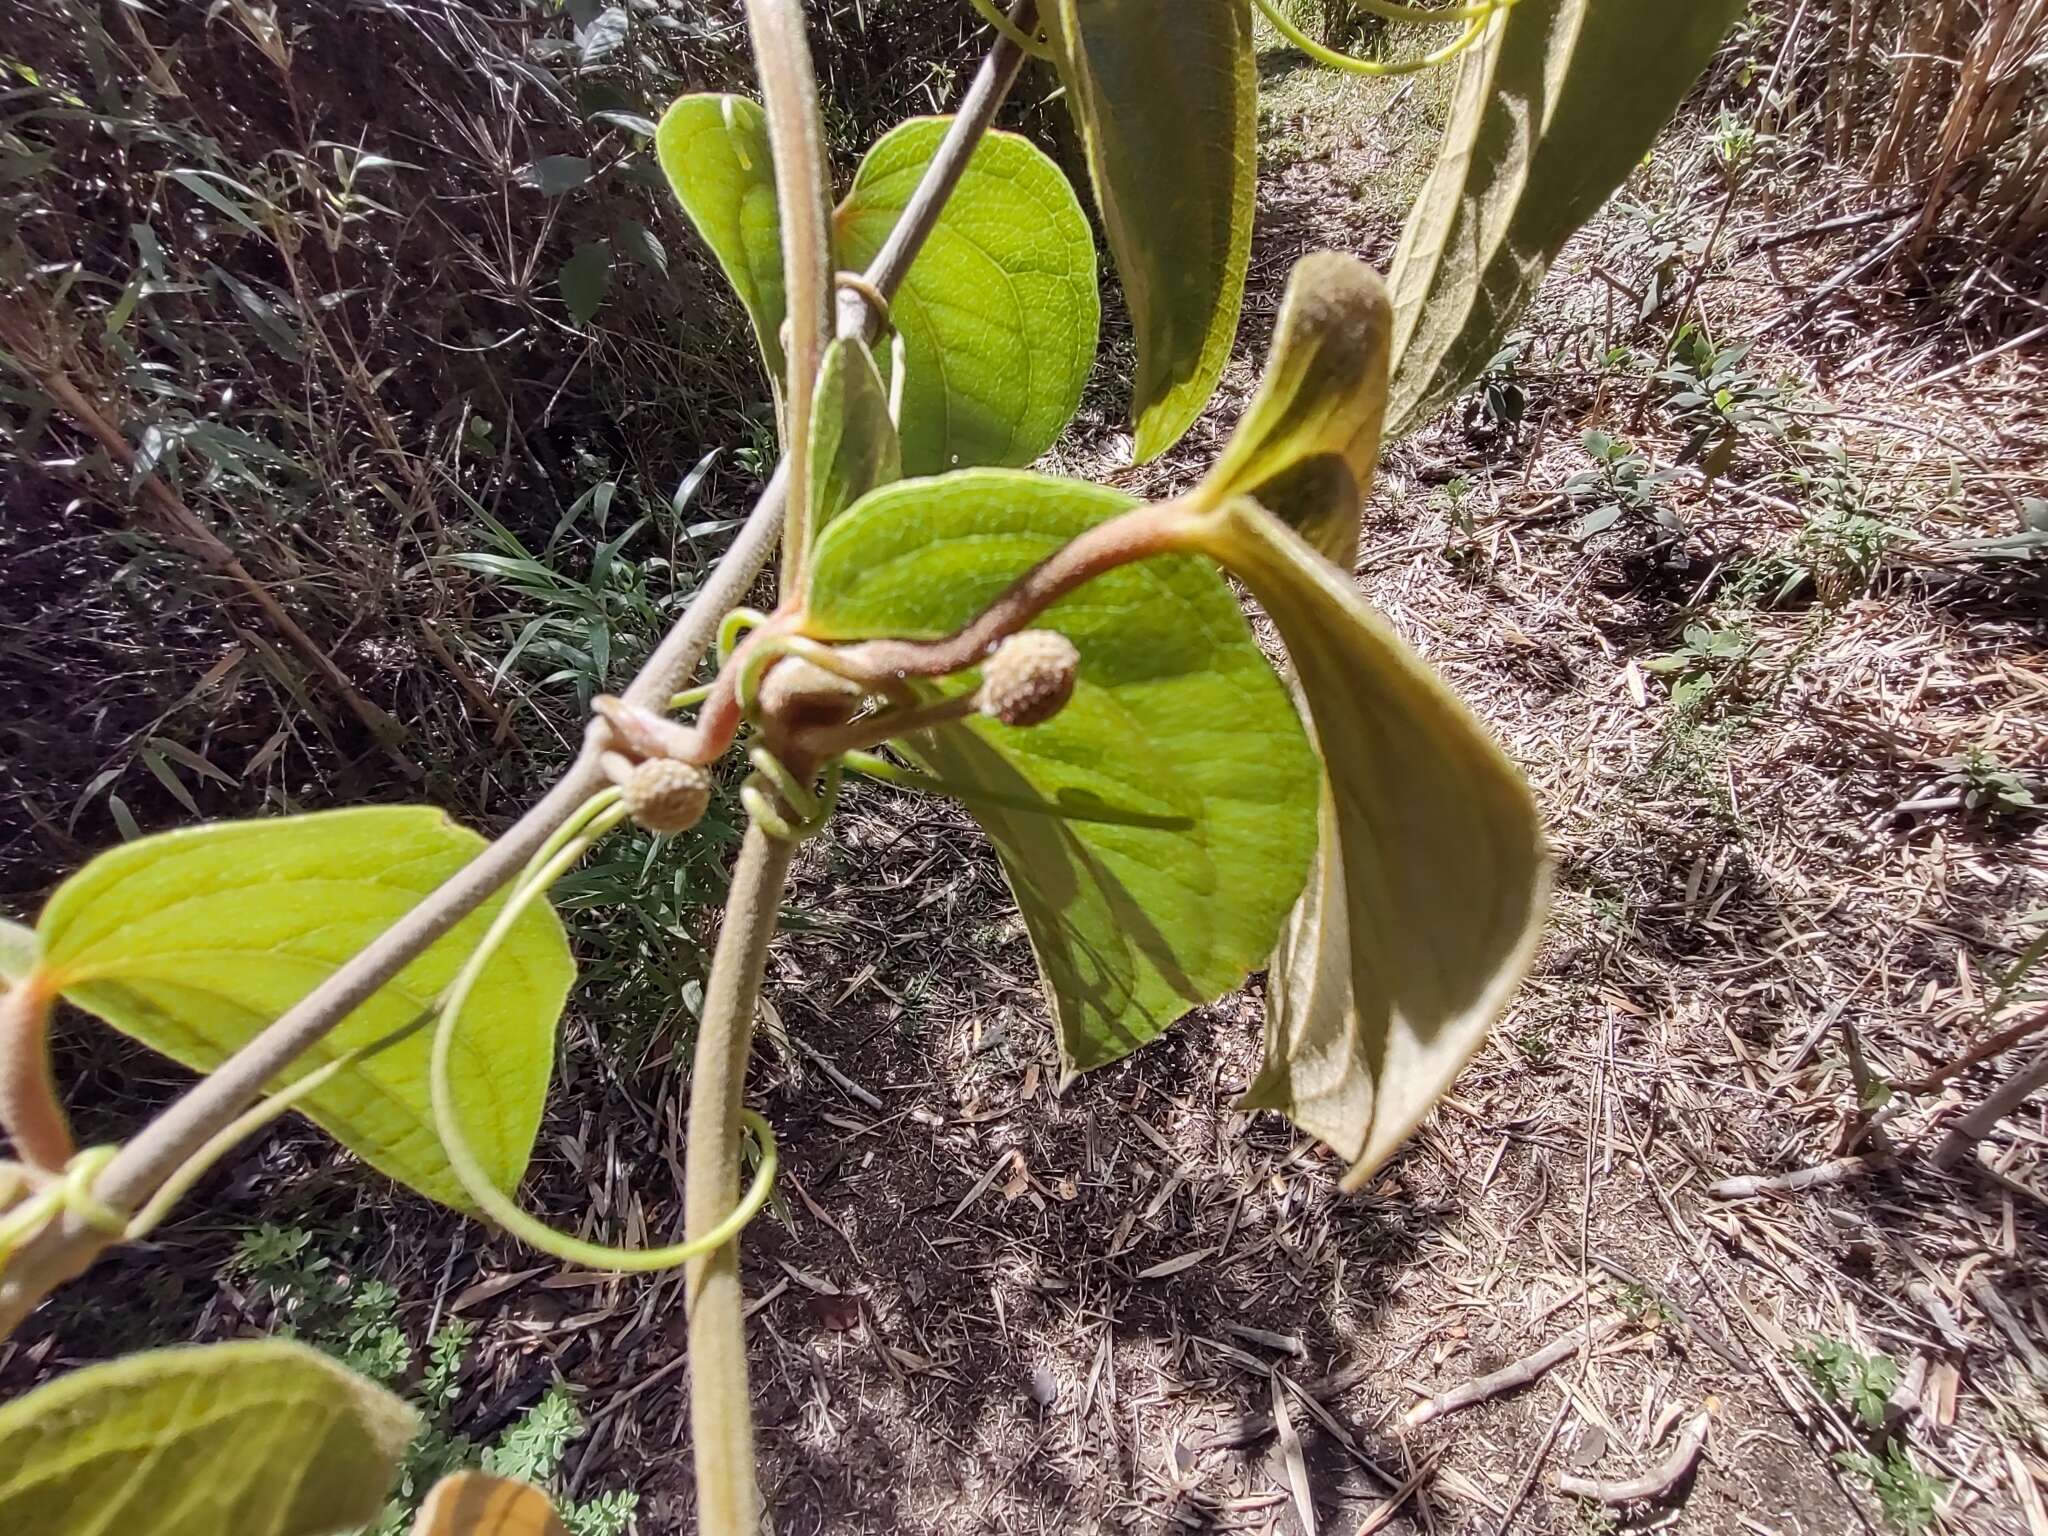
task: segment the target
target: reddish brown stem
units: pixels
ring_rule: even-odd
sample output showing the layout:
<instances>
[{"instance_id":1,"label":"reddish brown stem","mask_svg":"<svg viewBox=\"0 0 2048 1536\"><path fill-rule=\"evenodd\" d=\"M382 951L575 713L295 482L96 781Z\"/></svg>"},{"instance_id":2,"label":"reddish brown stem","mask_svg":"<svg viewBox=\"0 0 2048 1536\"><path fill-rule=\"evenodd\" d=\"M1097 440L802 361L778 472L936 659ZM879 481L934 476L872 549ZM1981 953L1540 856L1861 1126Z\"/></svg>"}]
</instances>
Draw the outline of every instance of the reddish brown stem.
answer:
<instances>
[{"instance_id":1,"label":"reddish brown stem","mask_svg":"<svg viewBox=\"0 0 2048 1536\"><path fill-rule=\"evenodd\" d=\"M20 1161L49 1172L61 1172L75 1152L75 1144L57 1092L48 1049L49 1016L55 994L38 972L30 974L0 997L0 1128L10 1139Z\"/></svg>"},{"instance_id":2,"label":"reddish brown stem","mask_svg":"<svg viewBox=\"0 0 2048 1536\"><path fill-rule=\"evenodd\" d=\"M846 647L837 654L842 673L874 688L909 679L945 676L977 664L1002 640L1022 629L1054 603L1082 585L1122 565L1175 550L1189 514L1179 502L1170 501L1137 507L1082 533L1027 572L972 621L949 636L934 641L876 640Z\"/></svg>"}]
</instances>

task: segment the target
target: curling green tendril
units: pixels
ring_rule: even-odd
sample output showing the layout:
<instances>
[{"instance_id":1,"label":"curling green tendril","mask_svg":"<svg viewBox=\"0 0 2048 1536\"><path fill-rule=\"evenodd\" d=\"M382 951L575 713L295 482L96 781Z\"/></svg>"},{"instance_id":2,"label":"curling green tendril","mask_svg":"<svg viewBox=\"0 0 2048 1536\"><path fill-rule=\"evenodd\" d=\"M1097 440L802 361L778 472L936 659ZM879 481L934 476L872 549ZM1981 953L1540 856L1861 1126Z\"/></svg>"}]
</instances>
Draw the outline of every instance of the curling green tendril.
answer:
<instances>
[{"instance_id":1,"label":"curling green tendril","mask_svg":"<svg viewBox=\"0 0 2048 1536\"><path fill-rule=\"evenodd\" d=\"M119 1237L128 1225L124 1215L99 1199L91 1192L94 1180L119 1149L112 1146L98 1146L80 1150L68 1161L62 1173L0 1215L0 1267L4 1265L16 1247L62 1211L73 1211L97 1229Z\"/></svg>"},{"instance_id":2,"label":"curling green tendril","mask_svg":"<svg viewBox=\"0 0 2048 1536\"><path fill-rule=\"evenodd\" d=\"M779 1161L772 1127L757 1112L743 1111L744 1122L761 1146L760 1163L752 1182L735 1209L712 1230L685 1242L654 1249L620 1249L593 1243L554 1229L525 1212L495 1187L465 1138L453 1106L451 1062L453 1040L469 993L520 915L593 845L627 816L617 788L594 794L537 852L478 945L447 991L436 1025L430 1064L430 1090L437 1132L460 1182L482 1212L525 1243L555 1256L599 1271L644 1272L672 1269L714 1252L733 1240L769 1199Z\"/></svg>"},{"instance_id":3,"label":"curling green tendril","mask_svg":"<svg viewBox=\"0 0 2048 1536\"><path fill-rule=\"evenodd\" d=\"M756 771L742 786L739 798L750 816L767 834L785 841L803 841L821 832L836 808L843 771L841 759L835 758L826 764L821 790L814 791L804 783L766 747L756 745L748 753ZM776 803L777 796L799 819L791 821Z\"/></svg>"},{"instance_id":4,"label":"curling green tendril","mask_svg":"<svg viewBox=\"0 0 2048 1536\"><path fill-rule=\"evenodd\" d=\"M1433 68L1456 58L1479 39L1493 15L1512 4L1514 0L1491 0L1441 11L1423 11L1395 4L1390 0L1365 0L1365 9L1394 21L1418 23L1440 23L1464 19L1467 23L1458 36L1442 47L1416 59L1393 62L1363 59L1324 46L1288 20L1272 0L1255 0L1260 10L1287 42L1320 63L1345 72L1376 77L1405 75Z\"/></svg>"}]
</instances>

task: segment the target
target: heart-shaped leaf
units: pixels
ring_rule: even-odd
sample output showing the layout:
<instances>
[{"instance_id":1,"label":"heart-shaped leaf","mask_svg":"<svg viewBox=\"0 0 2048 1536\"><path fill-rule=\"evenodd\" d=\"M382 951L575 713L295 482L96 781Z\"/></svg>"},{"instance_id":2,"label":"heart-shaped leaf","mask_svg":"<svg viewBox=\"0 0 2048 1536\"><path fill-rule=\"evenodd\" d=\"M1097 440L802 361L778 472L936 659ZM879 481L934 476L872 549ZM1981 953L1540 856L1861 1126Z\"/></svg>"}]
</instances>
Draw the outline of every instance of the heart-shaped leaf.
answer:
<instances>
[{"instance_id":1,"label":"heart-shaped leaf","mask_svg":"<svg viewBox=\"0 0 2048 1536\"><path fill-rule=\"evenodd\" d=\"M129 1532L149 1536L319 1536L375 1523L405 1447L419 1429L419 1415L399 1399L308 1347L282 1340L254 1340L149 1351L72 1372L0 1408L0 1529L12 1536L77 1536L89 1532Z\"/></svg>"},{"instance_id":2,"label":"heart-shaped leaf","mask_svg":"<svg viewBox=\"0 0 2048 1536\"><path fill-rule=\"evenodd\" d=\"M410 1536L569 1536L545 1492L521 1480L475 1471L462 1471L443 1478L433 1487L417 1516Z\"/></svg>"},{"instance_id":3,"label":"heart-shaped leaf","mask_svg":"<svg viewBox=\"0 0 2048 1536\"><path fill-rule=\"evenodd\" d=\"M1522 777L1463 705L1365 602L1352 583L1294 532L1247 499L1200 516L1191 539L1243 580L1279 629L1309 710L1325 768L1318 863L1269 971L1265 1066L1243 1103L1281 1111L1354 1163L1346 1185L1355 1188L1391 1155L1477 1050L1524 974L1538 935L1547 892L1548 866L1532 795Z\"/></svg>"},{"instance_id":4,"label":"heart-shaped leaf","mask_svg":"<svg viewBox=\"0 0 2048 1536\"><path fill-rule=\"evenodd\" d=\"M914 475L979 464L1026 465L1048 449L1073 414L1093 361L1100 324L1094 240L1078 201L1056 165L1017 134L991 131L978 144L891 306L905 361L900 427L903 468ZM695 96L677 101L664 118L658 140L662 163L680 200L749 311L772 380L784 373L778 336L785 312L772 174L762 110L740 97ZM901 124L872 147L834 218L835 265L863 271L882 248L950 125L950 118L916 118Z\"/></svg>"},{"instance_id":5,"label":"heart-shaped leaf","mask_svg":"<svg viewBox=\"0 0 2048 1536\"><path fill-rule=\"evenodd\" d=\"M1496 11L1487 40L1463 56L1439 156L1408 218L1390 275L1396 319L1389 430L1399 434L1422 424L1483 370L1571 233L1592 216L1643 157L1709 61L1743 0L1519 0Z\"/></svg>"},{"instance_id":6,"label":"heart-shaped leaf","mask_svg":"<svg viewBox=\"0 0 2048 1536\"><path fill-rule=\"evenodd\" d=\"M891 417L886 389L869 348L855 338L830 342L821 365L811 420L808 485L810 493L809 531L802 544L807 548L823 528L867 492L902 477L901 446Z\"/></svg>"},{"instance_id":7,"label":"heart-shaped leaf","mask_svg":"<svg viewBox=\"0 0 2048 1536\"><path fill-rule=\"evenodd\" d=\"M1256 71L1249 0L1049 0L1038 9L1086 152L1092 180L1131 315L1139 353L1134 393L1135 457L1142 462L1160 455L1182 436L1208 402L1230 354L1248 269L1257 161Z\"/></svg>"},{"instance_id":8,"label":"heart-shaped leaf","mask_svg":"<svg viewBox=\"0 0 2048 1536\"><path fill-rule=\"evenodd\" d=\"M1023 137L993 130L982 139L892 303L893 320L902 337L906 371L901 418L904 471L915 476L977 465L1024 466L1050 447L1075 411L1094 360L1099 330L1099 296L1094 240L1076 196L1057 166ZM878 254L951 125L949 118L918 118L901 124L873 145L835 217L836 260L844 269L863 270Z\"/></svg>"},{"instance_id":9,"label":"heart-shaped leaf","mask_svg":"<svg viewBox=\"0 0 2048 1536\"><path fill-rule=\"evenodd\" d=\"M709 247L749 315L771 386L779 395L788 372L779 332L787 308L772 157L765 113L759 104L740 96L707 94L681 97L664 114L656 133L657 155L671 187L699 235Z\"/></svg>"},{"instance_id":10,"label":"heart-shaped leaf","mask_svg":"<svg viewBox=\"0 0 2048 1536\"><path fill-rule=\"evenodd\" d=\"M1360 508L1370 491L1378 457L1387 392L1391 311L1383 282L1364 262L1337 252L1315 252L1301 259L1292 271L1260 385L1225 450L1195 494L1210 505L1237 495L1253 495L1330 559L1348 569L1355 562Z\"/></svg>"},{"instance_id":11,"label":"heart-shaped leaf","mask_svg":"<svg viewBox=\"0 0 2048 1536\"><path fill-rule=\"evenodd\" d=\"M998 849L1043 972L1066 1066L1075 1071L1117 1059L1157 1035L1185 1011L1225 993L1263 960L1302 884L1313 847L1316 768L1298 717L1221 577L1205 560L1169 555L1118 568L1048 609L1035 624L1063 632L1080 651L1079 683L1067 708L1044 726L1014 730L984 719L913 738L907 747L926 767L965 788L1137 814L1154 825L1122 825L971 806ZM1115 490L1023 473L978 471L899 483L871 494L827 530L813 551L805 631L834 642L877 636L938 637L966 622L1041 558L1133 503Z\"/></svg>"},{"instance_id":12,"label":"heart-shaped leaf","mask_svg":"<svg viewBox=\"0 0 2048 1536\"><path fill-rule=\"evenodd\" d=\"M131 1037L196 1070L209 1072L479 853L485 841L430 807L392 806L200 826L139 839L97 857L53 892L37 923L44 971L65 997ZM575 973L562 926L543 901L523 914L471 998L457 1048L457 1109L470 1142L500 1189L514 1189L527 1167L551 1073L555 1027ZM338 1074L299 1103L309 1117L379 1170L446 1206L472 1208L434 1132L428 1086L429 1034L423 1029ZM479 939L500 902L494 900L459 924L300 1058L283 1081L399 1030L430 1008Z\"/></svg>"}]
</instances>

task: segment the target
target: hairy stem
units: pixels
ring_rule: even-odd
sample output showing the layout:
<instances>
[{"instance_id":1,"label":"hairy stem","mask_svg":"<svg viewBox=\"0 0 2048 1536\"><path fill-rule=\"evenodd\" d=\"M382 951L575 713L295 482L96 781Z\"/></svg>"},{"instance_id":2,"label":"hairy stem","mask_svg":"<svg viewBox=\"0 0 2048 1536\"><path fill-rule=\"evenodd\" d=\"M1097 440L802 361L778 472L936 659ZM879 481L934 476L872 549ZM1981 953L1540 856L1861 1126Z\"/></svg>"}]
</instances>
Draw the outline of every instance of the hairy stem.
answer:
<instances>
[{"instance_id":1,"label":"hairy stem","mask_svg":"<svg viewBox=\"0 0 2048 1536\"><path fill-rule=\"evenodd\" d=\"M694 1238L723 1222L739 1199L741 1130L746 1071L762 977L794 844L771 837L757 826L749 829L736 863L725 916L707 983L695 1054L687 1131L685 1198L685 1236ZM706 1536L757 1536L762 1507L755 1472L738 1249L735 1241L690 1264L686 1271L693 1452L697 1484L698 1528Z\"/></svg>"},{"instance_id":2,"label":"hairy stem","mask_svg":"<svg viewBox=\"0 0 2048 1536\"><path fill-rule=\"evenodd\" d=\"M974 149L990 128L1024 61L1025 52L1007 37L999 37L977 72L932 161L888 237L864 274L867 284L886 298L893 297L965 170ZM872 342L879 336L884 319L857 289L840 291L837 334ZM1011 22L1022 33L1035 26L1036 0L1022 0L1011 9Z\"/></svg>"},{"instance_id":3,"label":"hairy stem","mask_svg":"<svg viewBox=\"0 0 2048 1536\"><path fill-rule=\"evenodd\" d=\"M810 533L807 453L816 381L829 335L831 288L829 213L830 186L813 64L806 40L801 0L747 0L746 12L760 79L772 152L787 302L785 347L788 364L785 456L790 467L790 508L783 534L782 582L785 593L801 592L804 558Z\"/></svg>"},{"instance_id":4,"label":"hairy stem","mask_svg":"<svg viewBox=\"0 0 2048 1536\"><path fill-rule=\"evenodd\" d=\"M0 1131L11 1140L17 1157L25 1164L53 1174L62 1170L76 1150L67 1118L57 1094L51 1068L48 1041L49 1014L53 998L44 976L32 973L0 995Z\"/></svg>"},{"instance_id":5,"label":"hairy stem","mask_svg":"<svg viewBox=\"0 0 2048 1536\"><path fill-rule=\"evenodd\" d=\"M842 674L871 686L948 675L979 663L996 644L1026 626L1045 609L1080 586L1124 564L1175 550L1193 515L1185 503L1170 501L1137 507L1080 534L1023 575L977 617L951 635L935 641L877 640L841 648L836 659Z\"/></svg>"}]
</instances>

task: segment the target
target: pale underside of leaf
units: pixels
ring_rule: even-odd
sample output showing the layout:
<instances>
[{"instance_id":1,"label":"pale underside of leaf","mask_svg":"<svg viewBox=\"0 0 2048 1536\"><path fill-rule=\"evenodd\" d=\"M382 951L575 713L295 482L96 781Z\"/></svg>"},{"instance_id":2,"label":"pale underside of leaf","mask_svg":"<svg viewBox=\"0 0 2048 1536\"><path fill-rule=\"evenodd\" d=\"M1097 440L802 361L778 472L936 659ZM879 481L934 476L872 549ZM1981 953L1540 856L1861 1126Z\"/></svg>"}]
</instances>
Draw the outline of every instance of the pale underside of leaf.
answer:
<instances>
[{"instance_id":1,"label":"pale underside of leaf","mask_svg":"<svg viewBox=\"0 0 2048 1536\"><path fill-rule=\"evenodd\" d=\"M128 843L95 859L54 892L38 923L46 967L68 1000L195 1071L211 1071L477 854L485 841L431 807L364 808L189 828ZM493 1180L509 1191L526 1169L552 1069L554 1031L575 972L561 925L543 902L524 913L471 999L457 1048L456 1110ZM453 1208L472 1208L433 1129L427 1079L429 1032L421 1031L337 1074L300 1103L309 1117L382 1172ZM433 1005L498 909L494 899L440 940L300 1058L274 1087L409 1024Z\"/></svg>"},{"instance_id":2,"label":"pale underside of leaf","mask_svg":"<svg viewBox=\"0 0 2048 1536\"><path fill-rule=\"evenodd\" d=\"M1075 411L1094 360L1099 330L1099 297L1094 239L1078 201L1056 164L1019 135L992 130L977 146L960 181L909 270L891 308L906 364L901 424L903 469L914 476L979 465L1026 466L1050 447ZM877 256L951 126L948 118L916 118L897 126L871 148L834 220L836 261L844 269L862 270Z\"/></svg>"},{"instance_id":3,"label":"pale underside of leaf","mask_svg":"<svg viewBox=\"0 0 2048 1536\"><path fill-rule=\"evenodd\" d=\"M1267 1060L1244 1105L1280 1110L1352 1162L1352 1188L1385 1162L1475 1053L1522 978L1540 933L1549 866L1532 796L1523 778L1465 707L1365 602L1352 583L1289 528L1242 498L1203 518L1197 542L1241 579L1272 618L1286 645L1325 763L1318 865L1277 949L1268 981Z\"/></svg>"},{"instance_id":4,"label":"pale underside of leaf","mask_svg":"<svg viewBox=\"0 0 2048 1536\"><path fill-rule=\"evenodd\" d=\"M1139 355L1134 391L1135 458L1143 463L1167 451L1197 418L1215 390L1234 340L1249 259L1257 162L1256 76L1249 0L1055 0L1040 11L1086 152L1097 199L1132 317Z\"/></svg>"},{"instance_id":5,"label":"pale underside of leaf","mask_svg":"<svg viewBox=\"0 0 2048 1536\"><path fill-rule=\"evenodd\" d=\"M687 95L673 103L656 128L657 155L673 191L700 236L710 248L749 315L769 381L779 397L787 370L780 335L786 304L772 158L765 113L760 104L736 95Z\"/></svg>"},{"instance_id":6,"label":"pale underside of leaf","mask_svg":"<svg viewBox=\"0 0 2048 1536\"><path fill-rule=\"evenodd\" d=\"M1487 41L1463 56L1438 159L1408 219L1390 276L1395 309L1394 365L1388 431L1400 434L1422 424L1483 369L1537 289L1560 248L1639 163L1712 56L1742 0L1518 0L1496 12Z\"/></svg>"},{"instance_id":7,"label":"pale underside of leaf","mask_svg":"<svg viewBox=\"0 0 2048 1536\"><path fill-rule=\"evenodd\" d=\"M1383 283L1370 267L1350 255L1325 251L1304 256L1292 271L1260 384L1223 453L1195 493L1198 501L1211 506L1236 495L1251 495L1299 532L1326 557L1348 569L1355 562L1360 512L1374 480L1387 395L1392 310Z\"/></svg>"},{"instance_id":8,"label":"pale underside of leaf","mask_svg":"<svg viewBox=\"0 0 2048 1536\"><path fill-rule=\"evenodd\" d=\"M402 1401L311 1348L281 1340L256 1340L148 1351L72 1372L0 1409L0 1528L10 1536L79 1536L88 1532L158 1536L321 1536L374 1522L420 1416Z\"/></svg>"},{"instance_id":9,"label":"pale underside of leaf","mask_svg":"<svg viewBox=\"0 0 2048 1536\"><path fill-rule=\"evenodd\" d=\"M1235 599L1207 561L1177 555L1119 568L1051 607L1034 625L1064 632L1081 653L1079 683L1067 709L1046 725L1016 731L984 720L914 737L905 747L927 767L964 788L1111 807L1167 822L1159 826L1113 825L971 806L999 851L1044 976L1066 1066L1077 1071L1116 1059L1157 1035L1183 1013L1226 992L1261 962L1304 880L1313 841L1314 762L1293 707L1250 635ZM1129 498L1108 489L1025 474L979 471L887 487L844 516L818 543L805 628L819 639L942 635L969 619L1027 569L1086 528L1129 507Z\"/></svg>"},{"instance_id":10,"label":"pale underside of leaf","mask_svg":"<svg viewBox=\"0 0 2048 1536\"><path fill-rule=\"evenodd\" d=\"M869 348L857 339L838 339L828 346L818 380L811 429L809 488L811 501L809 534L804 541L806 548L824 527L869 491L902 477L900 441L890 416L887 392Z\"/></svg>"}]
</instances>

